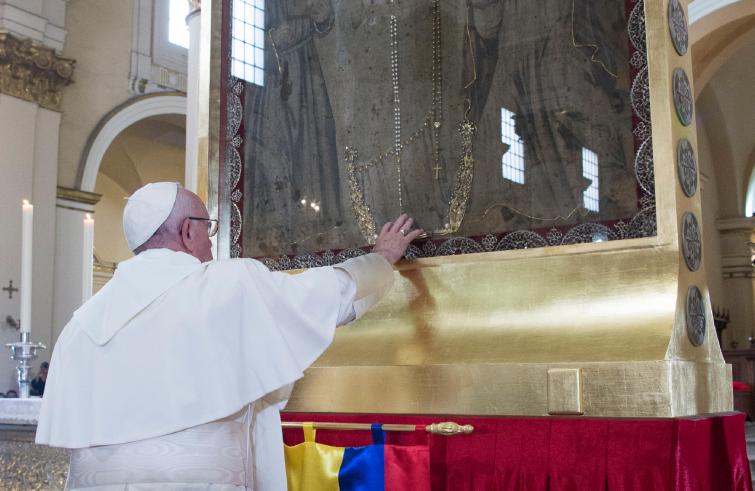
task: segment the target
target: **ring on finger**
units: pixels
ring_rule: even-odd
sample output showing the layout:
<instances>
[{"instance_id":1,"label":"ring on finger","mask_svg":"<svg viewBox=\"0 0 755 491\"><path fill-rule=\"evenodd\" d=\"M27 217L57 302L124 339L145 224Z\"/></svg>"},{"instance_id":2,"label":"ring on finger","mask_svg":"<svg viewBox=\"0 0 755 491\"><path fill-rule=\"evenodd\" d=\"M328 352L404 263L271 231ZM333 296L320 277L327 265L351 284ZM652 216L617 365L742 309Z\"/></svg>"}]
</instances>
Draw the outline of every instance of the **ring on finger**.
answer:
<instances>
[{"instance_id":1,"label":"ring on finger","mask_svg":"<svg viewBox=\"0 0 755 491\"><path fill-rule=\"evenodd\" d=\"M400 228L400 234L401 232L402 236L406 236L407 234L407 230L402 228L401 230Z\"/></svg>"}]
</instances>

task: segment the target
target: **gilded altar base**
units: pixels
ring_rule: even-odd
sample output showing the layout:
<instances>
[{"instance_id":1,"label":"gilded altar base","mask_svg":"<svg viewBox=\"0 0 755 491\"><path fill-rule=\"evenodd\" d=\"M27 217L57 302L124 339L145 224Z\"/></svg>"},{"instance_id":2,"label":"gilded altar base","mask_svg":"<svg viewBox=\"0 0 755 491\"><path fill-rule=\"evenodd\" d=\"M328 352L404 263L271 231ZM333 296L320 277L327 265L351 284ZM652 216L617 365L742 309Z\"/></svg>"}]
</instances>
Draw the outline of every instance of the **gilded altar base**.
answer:
<instances>
[{"instance_id":1,"label":"gilded altar base","mask_svg":"<svg viewBox=\"0 0 755 491\"><path fill-rule=\"evenodd\" d=\"M686 283L680 280L679 254L653 239L634 240L631 248L615 242L418 260L398 272L397 285L388 297L356 325L339 329L335 342L296 387L288 407L290 411L502 415L544 415L567 414L608 417L672 417L732 410L731 373L720 352L709 312L706 321L707 335L703 346L693 347L687 338L684 317ZM547 274L548 281L532 279Z\"/></svg>"}]
</instances>

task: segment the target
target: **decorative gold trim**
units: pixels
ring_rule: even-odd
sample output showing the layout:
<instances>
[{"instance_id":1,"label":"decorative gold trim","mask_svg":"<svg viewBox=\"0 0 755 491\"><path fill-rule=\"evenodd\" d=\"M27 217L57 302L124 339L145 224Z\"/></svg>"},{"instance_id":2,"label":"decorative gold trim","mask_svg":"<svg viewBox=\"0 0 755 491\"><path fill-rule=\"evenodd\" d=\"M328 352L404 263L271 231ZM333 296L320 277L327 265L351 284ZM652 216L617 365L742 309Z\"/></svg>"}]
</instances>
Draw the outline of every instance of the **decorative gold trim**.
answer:
<instances>
[{"instance_id":1,"label":"decorative gold trim","mask_svg":"<svg viewBox=\"0 0 755 491\"><path fill-rule=\"evenodd\" d=\"M72 77L76 60L61 57L56 54L54 49L42 45L30 39L21 39L9 33L0 33L0 92L36 103L48 109L58 110L61 102L61 92L64 87L73 83Z\"/></svg>"},{"instance_id":2,"label":"decorative gold trim","mask_svg":"<svg viewBox=\"0 0 755 491\"><path fill-rule=\"evenodd\" d=\"M99 202L102 196L101 194L60 186L57 186L57 198L80 203L94 206Z\"/></svg>"},{"instance_id":3,"label":"decorative gold trim","mask_svg":"<svg viewBox=\"0 0 755 491\"><path fill-rule=\"evenodd\" d=\"M364 195L357 179L356 172L356 161L358 157L358 152L356 148L346 147L345 152L345 159L347 163L347 173L349 193L352 208L362 235L370 244L374 243L377 238L376 225L370 207L366 204Z\"/></svg>"},{"instance_id":4,"label":"decorative gold trim","mask_svg":"<svg viewBox=\"0 0 755 491\"><path fill-rule=\"evenodd\" d=\"M448 227L444 230L436 231L436 233L454 233L461 227L466 211L471 191L474 172L474 159L472 151L472 140L476 131L476 125L472 122L466 119L459 125L459 132L461 133L463 150L448 213Z\"/></svg>"}]
</instances>

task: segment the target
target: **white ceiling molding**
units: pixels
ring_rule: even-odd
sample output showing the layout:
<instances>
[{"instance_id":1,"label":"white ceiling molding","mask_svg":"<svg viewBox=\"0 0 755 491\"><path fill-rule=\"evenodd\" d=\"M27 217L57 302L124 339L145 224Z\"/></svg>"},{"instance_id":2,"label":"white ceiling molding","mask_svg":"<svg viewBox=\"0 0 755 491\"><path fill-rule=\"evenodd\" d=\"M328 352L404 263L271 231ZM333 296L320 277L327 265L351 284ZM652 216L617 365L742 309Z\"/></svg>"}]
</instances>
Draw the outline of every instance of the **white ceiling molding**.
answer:
<instances>
[{"instance_id":1,"label":"white ceiling molding","mask_svg":"<svg viewBox=\"0 0 755 491\"><path fill-rule=\"evenodd\" d=\"M704 17L720 9L736 3L749 0L694 0L689 3L688 12L689 20L689 24L692 25Z\"/></svg>"}]
</instances>

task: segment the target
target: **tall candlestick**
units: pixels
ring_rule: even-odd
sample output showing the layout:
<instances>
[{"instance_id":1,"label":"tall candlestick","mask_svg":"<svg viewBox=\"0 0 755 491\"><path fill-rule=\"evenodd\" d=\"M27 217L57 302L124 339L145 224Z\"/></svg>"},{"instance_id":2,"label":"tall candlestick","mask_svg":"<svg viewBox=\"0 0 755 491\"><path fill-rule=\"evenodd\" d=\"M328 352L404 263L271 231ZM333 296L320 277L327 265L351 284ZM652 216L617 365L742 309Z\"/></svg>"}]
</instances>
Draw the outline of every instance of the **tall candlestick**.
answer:
<instances>
[{"instance_id":1,"label":"tall candlestick","mask_svg":"<svg viewBox=\"0 0 755 491\"><path fill-rule=\"evenodd\" d=\"M86 214L83 224L83 246L82 269L82 303L87 301L92 296L93 280L93 233L94 221L89 214Z\"/></svg>"},{"instance_id":2,"label":"tall candlestick","mask_svg":"<svg viewBox=\"0 0 755 491\"><path fill-rule=\"evenodd\" d=\"M22 206L22 244L21 267L21 282L20 301L21 305L20 316L20 328L21 332L29 333L31 326L32 262L33 213L33 206L25 199Z\"/></svg>"}]
</instances>

